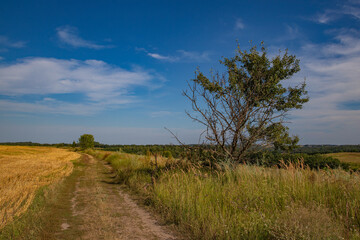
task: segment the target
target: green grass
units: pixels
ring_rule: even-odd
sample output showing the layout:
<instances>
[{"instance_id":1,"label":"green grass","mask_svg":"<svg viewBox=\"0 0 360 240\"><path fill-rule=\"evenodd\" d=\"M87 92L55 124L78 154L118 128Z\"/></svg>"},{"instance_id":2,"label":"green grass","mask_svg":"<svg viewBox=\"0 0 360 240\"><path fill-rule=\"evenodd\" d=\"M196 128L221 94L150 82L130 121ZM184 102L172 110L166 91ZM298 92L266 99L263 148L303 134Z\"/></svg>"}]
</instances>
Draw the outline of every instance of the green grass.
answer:
<instances>
[{"instance_id":1,"label":"green grass","mask_svg":"<svg viewBox=\"0 0 360 240\"><path fill-rule=\"evenodd\" d=\"M41 226L40 222L41 222L39 214L43 211L43 209L45 202L44 192L47 187L43 187L38 190L34 199L32 203L26 212L20 217L15 218L12 222L4 227L0 232L0 240L17 239L25 239L24 235L28 239L37 239L38 234L41 232Z\"/></svg>"},{"instance_id":2,"label":"green grass","mask_svg":"<svg viewBox=\"0 0 360 240\"><path fill-rule=\"evenodd\" d=\"M360 175L356 173L351 173L341 170L324 170L316 171L298 166L288 165L286 169L268 168L244 165L239 165L235 167L224 166L221 171L210 171L182 162L171 162L155 165L153 161L139 156L117 153L93 152L94 155L109 162L117 172L120 181L145 197L147 203L159 211L168 222L177 224L192 235L196 239L360 239L359 231L360 227Z\"/></svg>"}]
</instances>

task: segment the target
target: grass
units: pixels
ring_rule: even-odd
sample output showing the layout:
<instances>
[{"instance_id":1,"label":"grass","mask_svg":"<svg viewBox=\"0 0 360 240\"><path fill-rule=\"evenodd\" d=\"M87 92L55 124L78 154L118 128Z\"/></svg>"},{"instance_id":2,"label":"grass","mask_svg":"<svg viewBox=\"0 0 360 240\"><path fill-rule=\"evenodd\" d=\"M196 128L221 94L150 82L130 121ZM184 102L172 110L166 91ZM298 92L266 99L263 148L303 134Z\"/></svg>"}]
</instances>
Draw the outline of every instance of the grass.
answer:
<instances>
[{"instance_id":1,"label":"grass","mask_svg":"<svg viewBox=\"0 0 360 240\"><path fill-rule=\"evenodd\" d=\"M91 153L99 158L109 162L117 172L120 181L145 197L147 203L161 213L168 222L177 224L183 229L191 233L194 239L360 239L359 231L360 227L360 174L347 172L339 169L335 170L321 170L317 171L304 168L301 164L295 165L289 164L282 169L261 167L244 165L232 166L227 165L221 166L222 170L208 170L180 161L172 161L159 157L156 163L154 158L149 156L137 156L121 153L108 153L99 151Z\"/></svg>"},{"instance_id":2,"label":"grass","mask_svg":"<svg viewBox=\"0 0 360 240\"><path fill-rule=\"evenodd\" d=\"M341 152L337 153L334 153L326 154L326 156L330 156L338 159L342 162L348 163L349 164L351 169L356 170L360 170L360 153L358 152Z\"/></svg>"},{"instance_id":3,"label":"grass","mask_svg":"<svg viewBox=\"0 0 360 240\"><path fill-rule=\"evenodd\" d=\"M9 224L27 210L33 201L38 191L43 187L53 183L68 175L72 172L73 168L72 160L79 158L79 154L63 149L47 147L34 147L12 146L0 146L0 227L0 231L5 225Z\"/></svg>"}]
</instances>

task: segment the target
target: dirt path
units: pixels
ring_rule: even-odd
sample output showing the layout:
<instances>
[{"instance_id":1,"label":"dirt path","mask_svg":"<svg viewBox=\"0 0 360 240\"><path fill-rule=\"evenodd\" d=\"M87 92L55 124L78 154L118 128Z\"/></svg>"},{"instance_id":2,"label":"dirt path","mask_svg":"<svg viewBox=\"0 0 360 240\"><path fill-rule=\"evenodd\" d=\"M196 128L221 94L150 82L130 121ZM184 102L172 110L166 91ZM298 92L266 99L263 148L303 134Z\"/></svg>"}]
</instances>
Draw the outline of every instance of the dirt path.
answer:
<instances>
[{"instance_id":1,"label":"dirt path","mask_svg":"<svg viewBox=\"0 0 360 240\"><path fill-rule=\"evenodd\" d=\"M167 227L159 225L155 219L145 210L137 205L128 194L121 190L120 186L113 183L114 176L110 167L88 155L84 155L81 164L76 168L76 172L68 182L61 197L58 200L58 205L57 209L61 211L61 219L53 222L58 225L57 230L54 231L51 238L60 239L104 239L108 240L115 239L177 239Z\"/></svg>"}]
</instances>

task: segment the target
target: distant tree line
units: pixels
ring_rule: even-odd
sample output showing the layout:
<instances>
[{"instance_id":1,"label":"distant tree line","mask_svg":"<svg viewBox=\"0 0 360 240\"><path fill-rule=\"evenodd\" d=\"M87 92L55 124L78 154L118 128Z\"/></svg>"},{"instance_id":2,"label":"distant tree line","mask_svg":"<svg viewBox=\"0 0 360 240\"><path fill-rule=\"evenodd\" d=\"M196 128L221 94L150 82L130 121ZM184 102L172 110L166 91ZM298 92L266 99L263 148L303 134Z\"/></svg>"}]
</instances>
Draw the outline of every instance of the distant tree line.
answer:
<instances>
[{"instance_id":1,"label":"distant tree line","mask_svg":"<svg viewBox=\"0 0 360 240\"><path fill-rule=\"evenodd\" d=\"M112 145L100 143L95 141L94 143L94 147L100 149L110 151L122 151L126 153L136 154L143 155L148 152L160 154L166 152L170 152L172 156L176 158L180 157L184 155L185 147L181 145L134 145ZM304 145L292 151L292 153L320 154L334 153L343 152L360 152L360 144L358 145ZM46 143L39 143L28 141L26 142L4 142L0 143L0 145L19 146L43 146L66 147L77 147L78 143L61 143L52 144ZM210 145L187 145L199 148L201 147L204 149L214 147Z\"/></svg>"},{"instance_id":2,"label":"distant tree line","mask_svg":"<svg viewBox=\"0 0 360 240\"><path fill-rule=\"evenodd\" d=\"M244 157L242 162L248 164L271 167L272 166L280 166L284 163L295 163L300 160L307 166L314 169L323 168L336 168L341 167L348 170L349 166L345 163L341 163L338 159L321 155L321 154L341 152L360 152L360 145L304 145L297 149L291 153L287 152L275 151L275 149L267 148L254 148ZM189 145L185 146L179 145L111 145L94 142L94 146L96 149L108 151L119 151L132 154L144 155L149 154L153 155L158 154L170 158L184 158L194 162L200 163L203 165L211 165L217 161L212 161L213 158L211 149L217 147L213 145ZM65 147L79 147L79 143L71 143L44 144L29 142L2 142L0 145L23 146L42 146Z\"/></svg>"},{"instance_id":3,"label":"distant tree line","mask_svg":"<svg viewBox=\"0 0 360 240\"><path fill-rule=\"evenodd\" d=\"M294 151L294 153L298 153L317 154L337 153L339 152L360 152L360 144L358 145L304 145Z\"/></svg>"},{"instance_id":4,"label":"distant tree line","mask_svg":"<svg viewBox=\"0 0 360 240\"><path fill-rule=\"evenodd\" d=\"M66 143L58 143L54 144L44 143L35 143L30 141L28 142L1 142L0 145L15 146L40 146L57 147L72 147L73 145L74 144Z\"/></svg>"}]
</instances>

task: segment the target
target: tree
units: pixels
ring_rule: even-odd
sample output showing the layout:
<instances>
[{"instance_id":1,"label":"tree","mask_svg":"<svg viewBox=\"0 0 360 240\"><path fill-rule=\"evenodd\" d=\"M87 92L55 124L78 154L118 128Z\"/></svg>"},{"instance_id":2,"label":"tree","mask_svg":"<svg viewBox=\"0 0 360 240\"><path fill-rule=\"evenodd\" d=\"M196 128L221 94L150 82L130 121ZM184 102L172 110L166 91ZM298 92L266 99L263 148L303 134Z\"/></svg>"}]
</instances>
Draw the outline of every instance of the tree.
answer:
<instances>
[{"instance_id":1,"label":"tree","mask_svg":"<svg viewBox=\"0 0 360 240\"><path fill-rule=\"evenodd\" d=\"M219 62L228 69L224 74L215 73L211 72L210 77L206 77L198 68L195 73L195 78L188 83L188 89L182 93L190 100L194 113L186 112L190 118L206 127L205 136L206 141L214 146L211 151L215 153L216 158L227 159L237 162L241 161L242 157L255 145L273 145L276 149L288 150L295 146L299 140L297 136L291 138L288 133L288 128L284 124L288 112L293 109L301 109L303 104L309 100L305 88L305 80L301 85L284 87L282 82L289 79L300 70L299 61L294 55L289 55L287 50L270 59L262 42L260 46L261 50L257 51L257 46L252 46L249 51L242 50L238 46L235 57L225 58Z\"/></svg>"},{"instance_id":2,"label":"tree","mask_svg":"<svg viewBox=\"0 0 360 240\"><path fill-rule=\"evenodd\" d=\"M95 147L94 146L94 139L93 135L89 134L84 134L80 136L79 141L79 145L81 148L82 149L86 149Z\"/></svg>"}]
</instances>

